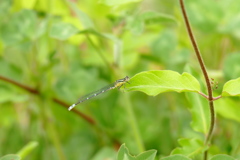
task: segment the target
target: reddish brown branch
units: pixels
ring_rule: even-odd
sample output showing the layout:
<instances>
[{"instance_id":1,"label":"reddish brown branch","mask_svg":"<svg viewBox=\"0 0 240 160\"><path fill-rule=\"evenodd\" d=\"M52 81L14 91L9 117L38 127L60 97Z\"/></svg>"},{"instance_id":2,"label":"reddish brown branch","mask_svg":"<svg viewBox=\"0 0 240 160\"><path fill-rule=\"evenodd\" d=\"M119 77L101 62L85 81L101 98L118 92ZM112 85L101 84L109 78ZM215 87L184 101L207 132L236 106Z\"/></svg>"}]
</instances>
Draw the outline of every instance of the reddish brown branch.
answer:
<instances>
[{"instance_id":1,"label":"reddish brown branch","mask_svg":"<svg viewBox=\"0 0 240 160\"><path fill-rule=\"evenodd\" d=\"M0 75L0 80L2 80L6 82L10 83L23 89L33 94L38 95L41 93L36 89L30 88L32 87L27 86L15 81L5 77L1 76ZM71 111L79 116L85 120L89 123L93 125L95 125L95 121L90 117L77 110L74 107ZM71 106L66 103L54 97L55 98L52 98L53 101L57 103L66 108L70 107L68 106ZM67 109L66 111L68 111Z\"/></svg>"},{"instance_id":2,"label":"reddish brown branch","mask_svg":"<svg viewBox=\"0 0 240 160\"><path fill-rule=\"evenodd\" d=\"M192 31L190 24L188 20L187 13L186 13L184 5L183 0L180 0L181 9L183 14L187 30L191 41L199 63L204 76L208 91L208 96L210 101L212 101L213 98L211 85L209 77L207 72L206 69L204 62L201 56L200 50L199 50L193 34Z\"/></svg>"},{"instance_id":3,"label":"reddish brown branch","mask_svg":"<svg viewBox=\"0 0 240 160\"><path fill-rule=\"evenodd\" d=\"M74 108L70 111L73 112L84 119L91 124L95 125L95 121L93 119L79 111ZM69 105L70 104L67 104L64 102L56 98L52 98L53 101L59 104L67 109L68 109Z\"/></svg>"},{"instance_id":4,"label":"reddish brown branch","mask_svg":"<svg viewBox=\"0 0 240 160\"><path fill-rule=\"evenodd\" d=\"M196 55L202 71L204 76L207 87L208 92L209 108L210 108L211 120L210 128L206 137L205 141L205 145L208 145L209 142L212 134L215 123L215 114L213 100L213 96L212 92L211 83L207 72L206 69L204 62L201 56L201 54L199 50L193 34L192 31L190 24L188 20L187 14L185 9L183 0L179 0L182 12L186 26L187 30L189 36L194 49ZM207 158L207 151L205 151L204 154L204 160L208 159Z\"/></svg>"},{"instance_id":5,"label":"reddish brown branch","mask_svg":"<svg viewBox=\"0 0 240 160\"><path fill-rule=\"evenodd\" d=\"M29 87L25 85L19 83L8 78L1 76L0 75L0 79L4 81L15 85L33 94L39 94L39 91L35 89Z\"/></svg>"}]
</instances>

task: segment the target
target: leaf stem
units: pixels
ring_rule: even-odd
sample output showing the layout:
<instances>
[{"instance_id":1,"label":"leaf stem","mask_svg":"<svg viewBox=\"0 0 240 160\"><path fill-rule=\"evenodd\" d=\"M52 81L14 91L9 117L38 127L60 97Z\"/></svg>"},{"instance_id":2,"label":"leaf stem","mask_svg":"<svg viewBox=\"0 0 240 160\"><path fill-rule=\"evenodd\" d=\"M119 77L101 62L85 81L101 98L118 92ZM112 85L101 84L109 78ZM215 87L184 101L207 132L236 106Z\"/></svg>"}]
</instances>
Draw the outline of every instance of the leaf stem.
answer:
<instances>
[{"instance_id":1,"label":"leaf stem","mask_svg":"<svg viewBox=\"0 0 240 160\"><path fill-rule=\"evenodd\" d=\"M196 42L189 22L188 19L184 4L183 0L179 0L182 12L186 26L187 30L189 36L194 49L196 55L202 71L204 76L207 88L208 93L208 97L210 110L211 120L210 124L210 128L206 136L205 143L206 146L209 143L213 130L215 122L215 114L213 100L212 90L210 80L207 72L206 69L204 62L201 56L201 54ZM208 159L207 158L207 151L205 151L204 154L204 160Z\"/></svg>"},{"instance_id":2,"label":"leaf stem","mask_svg":"<svg viewBox=\"0 0 240 160\"><path fill-rule=\"evenodd\" d=\"M205 94L201 92L198 92L199 94L208 100L209 100L209 97ZM214 101L218 99L222 98L221 94L220 96L214 97L212 97L212 101Z\"/></svg>"},{"instance_id":3,"label":"leaf stem","mask_svg":"<svg viewBox=\"0 0 240 160\"><path fill-rule=\"evenodd\" d=\"M209 99L207 95L201 92L198 92L200 95L207 99Z\"/></svg>"}]
</instances>

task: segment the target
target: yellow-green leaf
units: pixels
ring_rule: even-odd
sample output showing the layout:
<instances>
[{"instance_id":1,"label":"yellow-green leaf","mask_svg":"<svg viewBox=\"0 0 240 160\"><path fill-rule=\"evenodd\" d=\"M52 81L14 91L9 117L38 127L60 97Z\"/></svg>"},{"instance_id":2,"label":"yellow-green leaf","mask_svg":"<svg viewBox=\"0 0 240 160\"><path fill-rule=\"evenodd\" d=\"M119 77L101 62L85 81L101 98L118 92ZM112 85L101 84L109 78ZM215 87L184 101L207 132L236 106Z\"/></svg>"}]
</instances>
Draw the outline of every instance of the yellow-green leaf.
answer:
<instances>
[{"instance_id":1,"label":"yellow-green leaf","mask_svg":"<svg viewBox=\"0 0 240 160\"><path fill-rule=\"evenodd\" d=\"M223 87L222 96L240 96L240 78L236 78L238 79L231 80L225 83L225 85Z\"/></svg>"},{"instance_id":2,"label":"yellow-green leaf","mask_svg":"<svg viewBox=\"0 0 240 160\"><path fill-rule=\"evenodd\" d=\"M200 85L196 78L194 77L188 73L183 73L182 75L177 72L172 71L168 70L160 70L158 71L148 71L137 74L131 78L130 82L131 83L126 85L128 91L141 91L151 96L155 96L161 93L166 92L174 91L177 92L200 92Z\"/></svg>"}]
</instances>

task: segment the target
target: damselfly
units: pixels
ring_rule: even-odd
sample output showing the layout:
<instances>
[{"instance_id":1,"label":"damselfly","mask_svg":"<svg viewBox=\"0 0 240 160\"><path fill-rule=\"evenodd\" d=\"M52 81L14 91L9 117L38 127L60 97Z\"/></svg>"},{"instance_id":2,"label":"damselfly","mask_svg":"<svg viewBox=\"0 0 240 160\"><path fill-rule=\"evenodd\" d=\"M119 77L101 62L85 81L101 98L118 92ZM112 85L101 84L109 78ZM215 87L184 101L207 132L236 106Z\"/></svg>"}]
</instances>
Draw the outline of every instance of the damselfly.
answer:
<instances>
[{"instance_id":1,"label":"damselfly","mask_svg":"<svg viewBox=\"0 0 240 160\"><path fill-rule=\"evenodd\" d=\"M100 89L96 91L86 95L80 98L79 98L78 102L72 105L68 108L69 111L77 105L83 102L99 95L100 94L113 89L118 88L118 89L122 87L126 82L129 83L128 81L131 79L127 76L126 77L121 79L117 80L113 83Z\"/></svg>"}]
</instances>

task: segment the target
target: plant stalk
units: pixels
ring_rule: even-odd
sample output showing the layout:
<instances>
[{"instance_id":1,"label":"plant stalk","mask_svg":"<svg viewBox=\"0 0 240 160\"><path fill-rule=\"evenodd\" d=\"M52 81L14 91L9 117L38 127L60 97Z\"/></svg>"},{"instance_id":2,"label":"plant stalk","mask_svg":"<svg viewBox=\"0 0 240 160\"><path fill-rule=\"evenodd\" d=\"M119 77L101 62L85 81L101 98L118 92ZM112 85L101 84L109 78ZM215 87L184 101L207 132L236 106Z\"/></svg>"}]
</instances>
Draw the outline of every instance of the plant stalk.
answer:
<instances>
[{"instance_id":1,"label":"plant stalk","mask_svg":"<svg viewBox=\"0 0 240 160\"><path fill-rule=\"evenodd\" d=\"M194 49L196 55L201 68L202 72L204 76L207 88L208 93L208 97L210 112L211 117L210 128L206 136L205 143L205 145L208 145L209 142L212 134L213 132L214 127L215 123L215 113L214 109L213 96L212 92L211 83L207 72L206 69L203 59L202 59L200 51L197 45L196 41L192 32L192 30L189 22L188 19L184 4L183 0L179 0L180 2L181 10L183 15L187 30L189 36ZM204 154L204 160L208 159L207 158L207 152L209 151L205 151Z\"/></svg>"}]
</instances>

